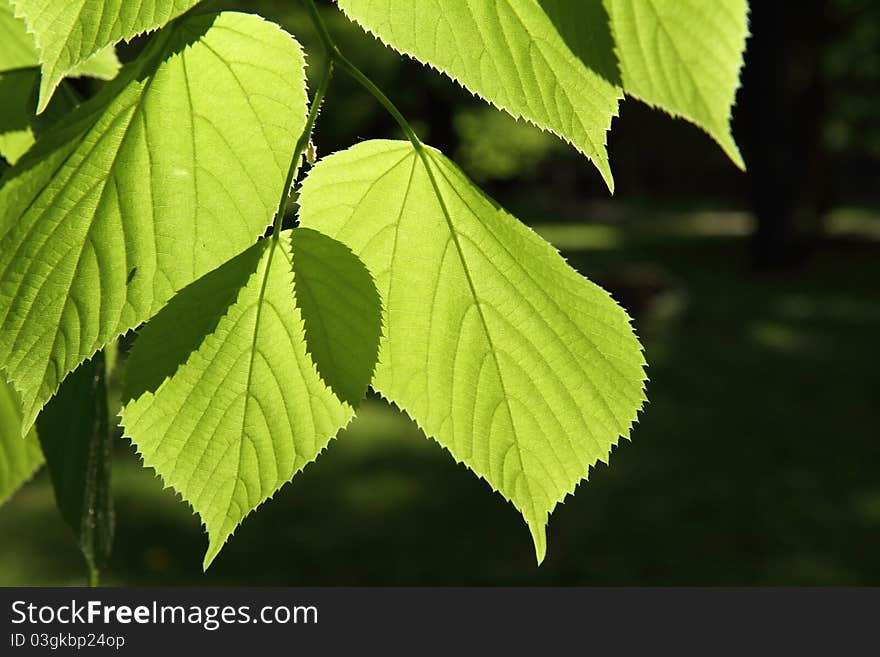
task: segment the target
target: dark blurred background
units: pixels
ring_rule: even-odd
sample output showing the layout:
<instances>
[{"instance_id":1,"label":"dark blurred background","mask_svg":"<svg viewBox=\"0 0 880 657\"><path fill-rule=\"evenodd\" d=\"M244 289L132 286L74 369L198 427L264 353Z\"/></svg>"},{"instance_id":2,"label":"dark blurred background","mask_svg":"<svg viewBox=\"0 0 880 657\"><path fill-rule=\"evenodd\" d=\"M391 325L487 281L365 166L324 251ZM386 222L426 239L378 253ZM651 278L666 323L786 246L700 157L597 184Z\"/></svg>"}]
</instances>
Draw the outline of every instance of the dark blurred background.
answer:
<instances>
[{"instance_id":1,"label":"dark blurred background","mask_svg":"<svg viewBox=\"0 0 880 657\"><path fill-rule=\"evenodd\" d=\"M346 51L402 109L424 140L449 154L496 199L563 251L573 267L610 290L634 317L650 363L649 403L633 433L551 517L547 561L538 569L527 529L513 508L380 399L368 399L354 424L311 466L244 522L206 575L200 571L206 541L196 516L139 463L128 443L120 441L116 455L117 541L105 582L112 584L395 585L418 584L691 585L880 584L880 434L876 426L880 272L880 3L875 0L806 0L795 7L777 0L754 0L747 59L733 127L750 171L742 175L701 131L629 99L608 138L618 193L611 199L593 166L559 141L492 109L441 76L380 46L325 3L328 24ZM42 473L0 510L0 584L76 584L85 579L80 557L54 506L49 479ZM400 136L395 125L371 97L338 72L319 122L316 139L319 155L371 138ZM306 45L314 75L323 64L315 35L295 0L214 3L260 13L284 25ZM121 49L124 58L138 49L135 44Z\"/></svg>"}]
</instances>

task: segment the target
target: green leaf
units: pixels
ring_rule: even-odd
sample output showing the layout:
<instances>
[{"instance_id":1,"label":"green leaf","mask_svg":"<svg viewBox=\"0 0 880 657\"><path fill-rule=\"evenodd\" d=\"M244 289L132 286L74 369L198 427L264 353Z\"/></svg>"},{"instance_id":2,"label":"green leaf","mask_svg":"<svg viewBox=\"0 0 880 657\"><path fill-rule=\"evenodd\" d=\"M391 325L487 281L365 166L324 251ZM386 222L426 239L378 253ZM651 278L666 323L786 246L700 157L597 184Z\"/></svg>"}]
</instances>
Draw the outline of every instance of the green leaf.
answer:
<instances>
[{"instance_id":1,"label":"green leaf","mask_svg":"<svg viewBox=\"0 0 880 657\"><path fill-rule=\"evenodd\" d=\"M741 169L746 168L730 130L731 109L734 104L748 31L748 0L605 0L610 15L624 87L627 93L649 104L686 119L701 127L717 142L732 161Z\"/></svg>"},{"instance_id":2,"label":"green leaf","mask_svg":"<svg viewBox=\"0 0 880 657\"><path fill-rule=\"evenodd\" d=\"M33 67L0 72L0 96L4 101L0 108L0 155L13 164L31 147L38 136L77 106L78 100L74 93L66 83L62 83L59 93L54 96L47 111L39 116L35 116L36 90L39 80L39 70Z\"/></svg>"},{"instance_id":3,"label":"green leaf","mask_svg":"<svg viewBox=\"0 0 880 657\"><path fill-rule=\"evenodd\" d=\"M377 360L381 328L381 303L378 292L370 274L362 262L343 244L318 232L303 227L294 231L292 240L296 301L302 313L308 350L324 382L344 401L355 407L362 400L371 381Z\"/></svg>"},{"instance_id":4,"label":"green leaf","mask_svg":"<svg viewBox=\"0 0 880 657\"><path fill-rule=\"evenodd\" d=\"M495 105L565 139L592 160L613 192L613 182L607 159L604 138L624 91L672 114L686 118L706 130L740 168L743 163L729 130L730 109L735 99L747 31L747 0L719 0L711 2L668 0L442 0L419 4L406 0L339 0L339 5L348 16L394 48L432 66Z\"/></svg>"},{"instance_id":5,"label":"green leaf","mask_svg":"<svg viewBox=\"0 0 880 657\"><path fill-rule=\"evenodd\" d=\"M20 403L14 390L0 375L0 504L5 503L18 488L31 478L43 463L43 457L37 439L36 429L31 429L25 438L22 437Z\"/></svg>"},{"instance_id":6,"label":"green leaf","mask_svg":"<svg viewBox=\"0 0 880 657\"><path fill-rule=\"evenodd\" d=\"M111 485L111 467L112 445L108 419L108 407L104 353L100 352L66 378L56 396L46 405L37 420L40 442L54 490L57 505L62 517L73 531L79 547L89 567L91 581L96 582L98 571L106 562L111 550L114 526L114 515Z\"/></svg>"},{"instance_id":7,"label":"green leaf","mask_svg":"<svg viewBox=\"0 0 880 657\"><path fill-rule=\"evenodd\" d=\"M28 34L25 23L15 16L13 7L8 0L0 0L0 71L4 71L28 67L34 67L40 63L32 37Z\"/></svg>"},{"instance_id":8,"label":"green leaf","mask_svg":"<svg viewBox=\"0 0 880 657\"><path fill-rule=\"evenodd\" d=\"M614 85L591 68L589 62L570 48L545 10L533 0L439 0L432 2L412 2L408 0L339 0L339 6L352 19L396 49L436 68L481 97L518 118L522 118L568 141L596 165L609 188L614 188L606 150L606 136L623 94ZM590 11L578 11L577 19L587 21Z\"/></svg>"},{"instance_id":9,"label":"green leaf","mask_svg":"<svg viewBox=\"0 0 880 657\"><path fill-rule=\"evenodd\" d=\"M10 0L0 0L0 72L22 68L39 67L40 57L32 35L28 33L27 27L24 21L16 16ZM120 65L113 46L109 46L101 50L71 69L64 77L88 76L103 79L112 79L119 69ZM52 89L60 82L60 77Z\"/></svg>"},{"instance_id":10,"label":"green leaf","mask_svg":"<svg viewBox=\"0 0 880 657\"><path fill-rule=\"evenodd\" d=\"M198 512L209 533L209 545L204 564L207 568L241 520L320 454L330 440L353 416L352 408L338 399L324 384L307 352L302 320L295 302L288 230L278 240L266 239L185 289L140 332L128 364L124 396L128 400L121 413L125 434L132 438L144 460Z\"/></svg>"},{"instance_id":11,"label":"green leaf","mask_svg":"<svg viewBox=\"0 0 880 657\"><path fill-rule=\"evenodd\" d=\"M81 74L84 62L100 68L101 64L93 61L99 51L118 42L159 28L197 4L199 0L102 0L98 5L92 0L13 0L17 15L23 17L35 40L43 71L38 107L38 114L45 109L59 82L66 76Z\"/></svg>"},{"instance_id":12,"label":"green leaf","mask_svg":"<svg viewBox=\"0 0 880 657\"><path fill-rule=\"evenodd\" d=\"M36 116L37 90L40 81L39 58L32 36L28 33L24 22L14 16L12 4L7 0L0 0L0 98L4 99L0 107L0 156L13 164L27 151L34 142L36 134L71 109L77 104L69 88L54 96L48 110L39 117ZM120 66L114 50L110 47L102 51L70 74L110 79L115 75Z\"/></svg>"},{"instance_id":13,"label":"green leaf","mask_svg":"<svg viewBox=\"0 0 880 657\"><path fill-rule=\"evenodd\" d=\"M98 94L45 134L0 183L0 364L23 397L25 430L69 372L112 339L153 316L176 292L251 245L271 221L288 166L291 148L305 124L306 104L303 55L296 41L278 27L248 14L224 13L190 18L161 31L145 51Z\"/></svg>"},{"instance_id":14,"label":"green leaf","mask_svg":"<svg viewBox=\"0 0 880 657\"><path fill-rule=\"evenodd\" d=\"M318 230L346 244L372 271L385 306L383 339L373 387L412 416L425 431L515 505L531 528L539 563L546 552L545 528L549 514L599 460L605 460L620 436L627 437L644 399L645 360L626 313L607 293L572 270L551 246L481 193L447 158L427 147L418 152L407 142L369 141L320 161L305 181L300 197L302 225Z\"/></svg>"}]
</instances>

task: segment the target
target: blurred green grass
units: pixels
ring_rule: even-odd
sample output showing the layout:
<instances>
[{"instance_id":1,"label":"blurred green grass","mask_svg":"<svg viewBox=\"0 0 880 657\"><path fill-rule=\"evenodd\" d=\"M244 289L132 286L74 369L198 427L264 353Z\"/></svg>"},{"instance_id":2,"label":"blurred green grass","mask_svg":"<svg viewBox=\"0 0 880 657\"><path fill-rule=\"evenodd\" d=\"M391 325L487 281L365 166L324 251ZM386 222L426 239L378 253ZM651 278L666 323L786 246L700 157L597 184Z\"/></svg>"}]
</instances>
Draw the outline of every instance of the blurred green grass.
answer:
<instances>
[{"instance_id":1,"label":"blurred green grass","mask_svg":"<svg viewBox=\"0 0 880 657\"><path fill-rule=\"evenodd\" d=\"M206 575L199 569L206 542L196 517L120 443L116 460L117 542L104 582L123 585L336 585L479 584L632 585L880 584L880 444L875 426L877 343L879 324L877 214L847 210L829 224L843 226L840 235L823 243L806 269L783 274L754 274L748 266L743 224L695 214L625 225L538 224L534 227L558 245L572 265L612 291L633 314L650 362L649 403L630 441L615 447L610 467L601 464L551 518L547 561L536 568L528 531L512 507L416 429L408 419L377 398L368 399L354 424L311 466L244 522ZM49 481L42 473L0 510L0 585L81 585L84 569L54 506Z\"/></svg>"}]
</instances>

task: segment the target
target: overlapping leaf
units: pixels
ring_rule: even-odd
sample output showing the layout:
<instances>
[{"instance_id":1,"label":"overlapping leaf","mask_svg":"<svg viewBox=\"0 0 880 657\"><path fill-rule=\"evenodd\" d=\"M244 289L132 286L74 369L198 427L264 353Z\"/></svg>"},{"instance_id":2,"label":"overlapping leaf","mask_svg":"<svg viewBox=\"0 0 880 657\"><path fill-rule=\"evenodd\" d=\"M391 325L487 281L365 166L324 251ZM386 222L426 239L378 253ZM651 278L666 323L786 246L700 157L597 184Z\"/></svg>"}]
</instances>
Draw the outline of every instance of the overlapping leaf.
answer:
<instances>
[{"instance_id":1,"label":"overlapping leaf","mask_svg":"<svg viewBox=\"0 0 880 657\"><path fill-rule=\"evenodd\" d=\"M27 32L25 24L14 15L14 9L8 0L0 0L0 71L36 66L39 62L38 55L31 36Z\"/></svg>"},{"instance_id":2,"label":"overlapping leaf","mask_svg":"<svg viewBox=\"0 0 880 657\"><path fill-rule=\"evenodd\" d=\"M122 421L126 434L133 439L146 464L154 469L193 506L206 526L210 541L204 564L206 568L242 519L315 458L353 414L352 407L342 401L324 384L308 354L301 316L295 302L288 231L277 241L266 239L185 289L142 330L129 361Z\"/></svg>"},{"instance_id":3,"label":"overlapping leaf","mask_svg":"<svg viewBox=\"0 0 880 657\"><path fill-rule=\"evenodd\" d=\"M180 20L156 36L145 51L97 95L44 135L3 179L0 196L0 365L21 393L26 430L67 373L117 335L152 317L176 292L251 245L270 222L287 169L290 149L304 126L306 103L302 50L283 30L254 16L226 13Z\"/></svg>"},{"instance_id":4,"label":"overlapping leaf","mask_svg":"<svg viewBox=\"0 0 880 657\"><path fill-rule=\"evenodd\" d=\"M92 62L101 50L118 42L158 28L197 4L200 0L104 0L97 2L90 0L12 0L18 15L23 17L35 40L43 72L39 97L38 112L43 112L59 82L65 77L75 74L85 64L100 66Z\"/></svg>"},{"instance_id":5,"label":"overlapping leaf","mask_svg":"<svg viewBox=\"0 0 880 657\"><path fill-rule=\"evenodd\" d=\"M0 156L13 164L33 144L36 134L76 105L69 89L55 95L49 109L39 117L35 116L38 89L40 79L39 56L31 36L22 20L15 17L10 0L0 0L0 102ZM120 68L113 47L107 47L69 74L73 76L82 75L107 79L112 78Z\"/></svg>"},{"instance_id":6,"label":"overlapping leaf","mask_svg":"<svg viewBox=\"0 0 880 657\"><path fill-rule=\"evenodd\" d=\"M546 552L545 528L550 511L586 476L591 465L606 458L620 436L627 436L643 400L644 358L627 316L608 294L573 271L551 246L484 196L449 160L427 147L421 154L406 142L368 141L322 160L309 175L300 194L301 224L320 231L344 243L363 260L375 278L385 307L383 340L373 386L417 420L420 426L512 502L524 516L532 533L539 562Z\"/></svg>"},{"instance_id":7,"label":"overlapping leaf","mask_svg":"<svg viewBox=\"0 0 880 657\"><path fill-rule=\"evenodd\" d=\"M16 17L15 12L10 0L0 0L0 71L5 71L30 67L38 67L40 63L40 56L32 35L28 33L26 23L21 19ZM120 66L113 47L109 46L102 49L96 49L89 58L72 67L56 81L53 90L63 77L87 76L102 79L110 79L115 75Z\"/></svg>"},{"instance_id":8,"label":"overlapping leaf","mask_svg":"<svg viewBox=\"0 0 880 657\"><path fill-rule=\"evenodd\" d=\"M22 439L20 405L14 390L0 375L0 504L4 503L19 487L32 477L43 462L43 458L37 438L37 430L33 429Z\"/></svg>"},{"instance_id":9,"label":"overlapping leaf","mask_svg":"<svg viewBox=\"0 0 880 657\"><path fill-rule=\"evenodd\" d=\"M606 150L606 136L622 95L615 85L591 68L589 59L584 59L565 42L547 12L534 0L441 0L429 2L412 2L408 0L340 0L339 5L347 15L396 49L438 69L491 103L563 138L594 162L610 189L613 183ZM589 21L591 11L577 11L576 20Z\"/></svg>"},{"instance_id":10,"label":"overlapping leaf","mask_svg":"<svg viewBox=\"0 0 880 657\"><path fill-rule=\"evenodd\" d=\"M747 0L719 0L711 2L668 0L440 0L419 4L406 0L339 0L339 5L347 15L394 48L436 68L490 102L567 140L595 163L610 189L613 185L605 148L605 136L624 91L676 115L689 119L707 131L739 166L743 164L729 129L730 108L733 104L747 31Z\"/></svg>"},{"instance_id":11,"label":"overlapping leaf","mask_svg":"<svg viewBox=\"0 0 880 657\"><path fill-rule=\"evenodd\" d=\"M748 30L747 17L749 7L746 0L604 0L610 16L624 89L629 94L672 114L689 120L704 129L740 168L745 167L730 130L731 109L734 103Z\"/></svg>"}]
</instances>

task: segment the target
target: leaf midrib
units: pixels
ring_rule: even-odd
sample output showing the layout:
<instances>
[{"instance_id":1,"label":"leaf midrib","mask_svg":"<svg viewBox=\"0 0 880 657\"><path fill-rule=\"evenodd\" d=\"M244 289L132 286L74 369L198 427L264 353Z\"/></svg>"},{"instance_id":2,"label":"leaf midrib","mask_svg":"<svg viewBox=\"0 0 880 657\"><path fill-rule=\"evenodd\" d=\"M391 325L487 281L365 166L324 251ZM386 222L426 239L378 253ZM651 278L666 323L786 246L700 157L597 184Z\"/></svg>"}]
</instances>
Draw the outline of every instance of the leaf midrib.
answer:
<instances>
[{"instance_id":1,"label":"leaf midrib","mask_svg":"<svg viewBox=\"0 0 880 657\"><path fill-rule=\"evenodd\" d=\"M502 391L504 405L513 430L513 438L512 443L515 448L521 474L524 480L533 514L537 505L531 485L531 479L525 469L523 462L522 450L519 444L517 427L504 380L503 371L499 362L494 342L472 277L446 203L430 165L430 159L425 147L415 149L418 157L425 169L435 195L437 199L465 276L469 291L473 299L486 338ZM511 492L511 500L516 496L516 484ZM535 522L540 519L535 517Z\"/></svg>"}]
</instances>

